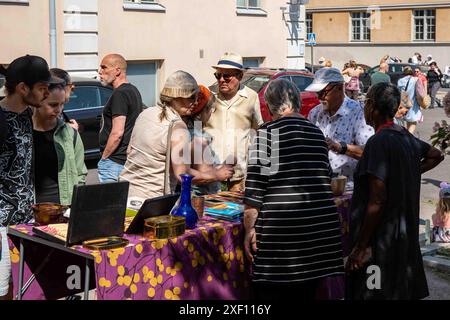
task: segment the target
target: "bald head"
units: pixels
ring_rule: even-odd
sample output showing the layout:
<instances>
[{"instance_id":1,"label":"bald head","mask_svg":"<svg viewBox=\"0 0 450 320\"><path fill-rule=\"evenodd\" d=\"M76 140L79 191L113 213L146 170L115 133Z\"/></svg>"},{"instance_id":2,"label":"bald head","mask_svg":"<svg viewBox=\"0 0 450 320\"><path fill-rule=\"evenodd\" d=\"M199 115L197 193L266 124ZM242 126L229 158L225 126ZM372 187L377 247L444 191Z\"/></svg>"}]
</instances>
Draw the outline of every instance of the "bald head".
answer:
<instances>
[{"instance_id":1,"label":"bald head","mask_svg":"<svg viewBox=\"0 0 450 320\"><path fill-rule=\"evenodd\" d=\"M119 68L124 72L126 72L127 67L127 63L123 56L119 54L109 54L105 56L103 60L104 62L112 67Z\"/></svg>"},{"instance_id":2,"label":"bald head","mask_svg":"<svg viewBox=\"0 0 450 320\"><path fill-rule=\"evenodd\" d=\"M123 56L116 54L108 54L102 59L98 73L99 72L100 79L103 85L112 85L115 89L119 86L124 83L128 83L126 77L127 63Z\"/></svg>"},{"instance_id":3,"label":"bald head","mask_svg":"<svg viewBox=\"0 0 450 320\"><path fill-rule=\"evenodd\" d=\"M389 68L389 65L386 63L381 63L380 66L380 72L384 72L384 73L388 72Z\"/></svg>"}]
</instances>

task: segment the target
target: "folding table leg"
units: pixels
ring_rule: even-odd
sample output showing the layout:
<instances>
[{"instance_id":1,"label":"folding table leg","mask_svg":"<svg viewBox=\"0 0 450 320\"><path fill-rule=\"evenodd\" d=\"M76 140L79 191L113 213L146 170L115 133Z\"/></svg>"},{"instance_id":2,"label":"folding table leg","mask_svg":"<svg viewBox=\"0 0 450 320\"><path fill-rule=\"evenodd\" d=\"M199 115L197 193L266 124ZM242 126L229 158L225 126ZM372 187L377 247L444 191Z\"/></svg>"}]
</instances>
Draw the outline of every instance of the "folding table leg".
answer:
<instances>
[{"instance_id":1,"label":"folding table leg","mask_svg":"<svg viewBox=\"0 0 450 320\"><path fill-rule=\"evenodd\" d=\"M84 296L84 300L89 300L89 290L90 274L89 263L89 259L86 259L85 270L85 285Z\"/></svg>"},{"instance_id":2,"label":"folding table leg","mask_svg":"<svg viewBox=\"0 0 450 320\"><path fill-rule=\"evenodd\" d=\"M22 300L23 279L24 275L24 250L23 239L20 239L20 243L19 250L20 248L19 261L19 272L18 287L18 291L17 300Z\"/></svg>"}]
</instances>

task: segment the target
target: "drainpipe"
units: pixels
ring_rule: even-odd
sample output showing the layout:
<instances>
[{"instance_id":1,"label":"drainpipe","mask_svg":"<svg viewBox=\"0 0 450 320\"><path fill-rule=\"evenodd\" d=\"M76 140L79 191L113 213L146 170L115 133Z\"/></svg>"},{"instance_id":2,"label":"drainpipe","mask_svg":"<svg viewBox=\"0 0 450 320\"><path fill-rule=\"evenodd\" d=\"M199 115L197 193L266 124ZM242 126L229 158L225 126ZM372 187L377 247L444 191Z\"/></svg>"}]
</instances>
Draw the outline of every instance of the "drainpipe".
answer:
<instances>
[{"instance_id":1,"label":"drainpipe","mask_svg":"<svg viewBox=\"0 0 450 320\"><path fill-rule=\"evenodd\" d=\"M57 67L57 40L56 35L57 37L56 26L56 0L51 0L49 1L50 9L50 48L51 52L50 59L50 64L51 68Z\"/></svg>"}]
</instances>

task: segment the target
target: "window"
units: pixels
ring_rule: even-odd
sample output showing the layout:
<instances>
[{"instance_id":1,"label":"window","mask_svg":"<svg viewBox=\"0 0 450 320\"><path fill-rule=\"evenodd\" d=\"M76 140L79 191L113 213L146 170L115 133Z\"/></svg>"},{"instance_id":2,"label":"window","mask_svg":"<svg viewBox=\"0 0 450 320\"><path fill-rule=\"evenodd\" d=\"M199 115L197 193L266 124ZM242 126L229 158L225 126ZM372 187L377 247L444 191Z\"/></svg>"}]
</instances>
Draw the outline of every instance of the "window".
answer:
<instances>
[{"instance_id":1,"label":"window","mask_svg":"<svg viewBox=\"0 0 450 320\"><path fill-rule=\"evenodd\" d=\"M126 10L147 11L161 12L165 12L165 7L160 4L159 4L157 0L124 0L123 3L123 8Z\"/></svg>"},{"instance_id":2,"label":"window","mask_svg":"<svg viewBox=\"0 0 450 320\"><path fill-rule=\"evenodd\" d=\"M354 12L356 13L351 13L351 41L370 41L370 13L364 12Z\"/></svg>"},{"instance_id":3,"label":"window","mask_svg":"<svg viewBox=\"0 0 450 320\"><path fill-rule=\"evenodd\" d=\"M0 0L0 4L4 3L7 4L12 4L25 5L29 5L29 0Z\"/></svg>"},{"instance_id":4,"label":"window","mask_svg":"<svg viewBox=\"0 0 450 320\"><path fill-rule=\"evenodd\" d=\"M154 0L125 0L125 2L139 3L144 4L149 3L153 3L156 1Z\"/></svg>"},{"instance_id":5,"label":"window","mask_svg":"<svg viewBox=\"0 0 450 320\"><path fill-rule=\"evenodd\" d=\"M113 91L114 90L110 89L99 87L100 97L100 102L101 106L105 106L107 102L111 96Z\"/></svg>"},{"instance_id":6,"label":"window","mask_svg":"<svg viewBox=\"0 0 450 320\"><path fill-rule=\"evenodd\" d=\"M244 56L243 60L243 64L244 68L252 68L259 67L263 58L245 58Z\"/></svg>"},{"instance_id":7,"label":"window","mask_svg":"<svg viewBox=\"0 0 450 320\"><path fill-rule=\"evenodd\" d=\"M236 1L237 11L237 15L258 16L267 16L267 12L261 8L261 0L238 0Z\"/></svg>"},{"instance_id":8,"label":"window","mask_svg":"<svg viewBox=\"0 0 450 320\"><path fill-rule=\"evenodd\" d=\"M419 41L434 41L435 39L436 26L435 17L435 10L414 10L413 14L414 18L414 40Z\"/></svg>"},{"instance_id":9,"label":"window","mask_svg":"<svg viewBox=\"0 0 450 320\"><path fill-rule=\"evenodd\" d=\"M244 85L259 93L259 92L265 85L270 79L270 76L260 75L245 75L241 82Z\"/></svg>"},{"instance_id":10,"label":"window","mask_svg":"<svg viewBox=\"0 0 450 320\"><path fill-rule=\"evenodd\" d=\"M312 13L306 13L306 20L305 18L306 26L306 30L307 34L313 33L313 18Z\"/></svg>"},{"instance_id":11,"label":"window","mask_svg":"<svg viewBox=\"0 0 450 320\"><path fill-rule=\"evenodd\" d=\"M101 107L100 101L100 97L98 88L94 86L76 86L74 90L72 91L69 102L64 106L65 110L85 109Z\"/></svg>"},{"instance_id":12,"label":"window","mask_svg":"<svg viewBox=\"0 0 450 320\"><path fill-rule=\"evenodd\" d=\"M312 77L298 76L291 75L291 78L297 87L301 92L305 91L306 87L307 87L312 83L313 79Z\"/></svg>"},{"instance_id":13,"label":"window","mask_svg":"<svg viewBox=\"0 0 450 320\"><path fill-rule=\"evenodd\" d=\"M237 7L240 8L250 9L253 8L260 8L260 0L237 0Z\"/></svg>"}]
</instances>

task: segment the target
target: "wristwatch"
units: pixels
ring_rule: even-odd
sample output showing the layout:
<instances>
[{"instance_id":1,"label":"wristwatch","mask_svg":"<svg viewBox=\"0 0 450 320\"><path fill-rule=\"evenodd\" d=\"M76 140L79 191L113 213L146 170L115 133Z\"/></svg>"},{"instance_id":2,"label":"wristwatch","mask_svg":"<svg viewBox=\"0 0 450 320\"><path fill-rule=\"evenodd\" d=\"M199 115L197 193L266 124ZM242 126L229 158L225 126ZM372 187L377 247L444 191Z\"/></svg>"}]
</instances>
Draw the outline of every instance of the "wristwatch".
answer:
<instances>
[{"instance_id":1,"label":"wristwatch","mask_svg":"<svg viewBox=\"0 0 450 320\"><path fill-rule=\"evenodd\" d=\"M347 148L347 143L343 142L345 141L340 141L341 149L340 155L341 154L346 154L348 147Z\"/></svg>"}]
</instances>

